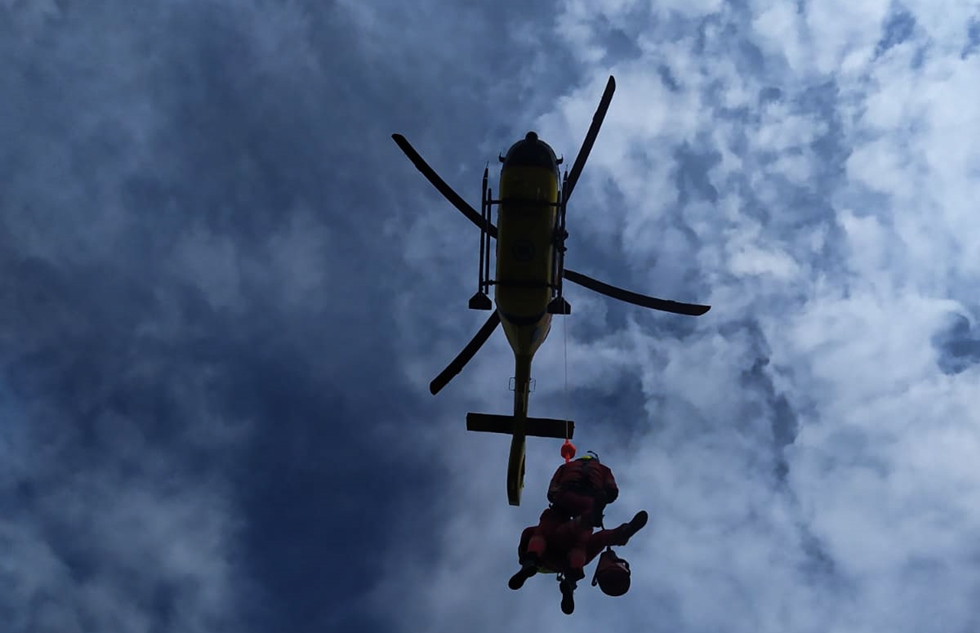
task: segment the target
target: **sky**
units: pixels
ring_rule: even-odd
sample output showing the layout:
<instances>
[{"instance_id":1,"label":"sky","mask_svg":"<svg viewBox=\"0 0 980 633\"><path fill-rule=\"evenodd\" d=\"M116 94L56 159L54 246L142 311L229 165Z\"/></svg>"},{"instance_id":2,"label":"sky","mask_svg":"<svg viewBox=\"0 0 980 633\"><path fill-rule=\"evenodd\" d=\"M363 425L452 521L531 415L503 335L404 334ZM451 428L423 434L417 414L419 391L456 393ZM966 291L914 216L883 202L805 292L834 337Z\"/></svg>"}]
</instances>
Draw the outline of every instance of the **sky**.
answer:
<instances>
[{"instance_id":1,"label":"sky","mask_svg":"<svg viewBox=\"0 0 980 633\"><path fill-rule=\"evenodd\" d=\"M533 3L364 0L167 0L151 3L0 0L0 568L0 620L11 633L126 631L133 633L258 632L630 631L686 633L976 633L980 581L980 414L975 405L980 358L980 225L974 217L980 179L980 1L933 1L559 0ZM411 167L389 136L400 132L463 197L476 205L485 165L496 188L496 156L532 129L571 162L610 74L618 90L568 210L568 267L637 292L713 306L699 318L646 311L567 285L572 315L558 318L534 362L530 415L574 419L578 451L595 450L617 475L622 495L605 513L613 525L646 508L651 522L620 552L634 570L630 593L613 599L582 582L571 617L560 613L557 583L537 576L518 592L507 589L521 529L537 522L562 441L531 438L522 506L506 504L507 437L466 433L465 412L508 413L513 359L500 331L445 391L433 398L426 387L486 319L465 307L477 284L479 233Z\"/></svg>"}]
</instances>

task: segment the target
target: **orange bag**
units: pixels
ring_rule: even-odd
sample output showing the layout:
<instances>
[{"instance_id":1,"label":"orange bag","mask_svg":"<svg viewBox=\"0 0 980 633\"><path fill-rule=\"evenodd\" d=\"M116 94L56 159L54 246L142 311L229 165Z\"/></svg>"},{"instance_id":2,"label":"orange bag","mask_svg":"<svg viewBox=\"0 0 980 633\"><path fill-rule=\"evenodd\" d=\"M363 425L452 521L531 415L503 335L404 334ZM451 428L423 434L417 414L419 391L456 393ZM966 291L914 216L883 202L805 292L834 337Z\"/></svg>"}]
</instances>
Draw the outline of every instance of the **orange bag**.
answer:
<instances>
[{"instance_id":1,"label":"orange bag","mask_svg":"<svg viewBox=\"0 0 980 633\"><path fill-rule=\"evenodd\" d=\"M594 587L597 583L604 594L611 596L622 596L629 590L631 577L630 565L627 561L617 556L611 548L608 548L600 555L592 582Z\"/></svg>"}]
</instances>

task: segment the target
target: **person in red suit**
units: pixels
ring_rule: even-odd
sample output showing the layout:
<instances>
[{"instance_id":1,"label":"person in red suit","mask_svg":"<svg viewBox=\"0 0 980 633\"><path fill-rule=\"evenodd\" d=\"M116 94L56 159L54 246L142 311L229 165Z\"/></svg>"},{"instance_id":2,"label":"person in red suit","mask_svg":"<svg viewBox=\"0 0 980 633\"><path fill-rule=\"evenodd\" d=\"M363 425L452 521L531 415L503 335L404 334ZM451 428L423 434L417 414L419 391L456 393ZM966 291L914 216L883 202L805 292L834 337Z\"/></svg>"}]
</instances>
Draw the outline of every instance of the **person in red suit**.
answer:
<instances>
[{"instance_id":1,"label":"person in red suit","mask_svg":"<svg viewBox=\"0 0 980 633\"><path fill-rule=\"evenodd\" d=\"M561 465L552 477L547 495L550 506L542 512L537 526L530 526L523 531L518 549L518 555L521 568L509 581L509 588L516 590L539 571L561 574L562 611L569 615L574 609L573 594L578 580L584 578L584 567L606 547L626 545L631 537L645 526L649 516L646 511L639 511L631 521L611 530L603 529L593 533L594 527L601 527L605 507L617 499L619 492L612 470L598 461L598 457L590 451L587 455Z\"/></svg>"}]
</instances>

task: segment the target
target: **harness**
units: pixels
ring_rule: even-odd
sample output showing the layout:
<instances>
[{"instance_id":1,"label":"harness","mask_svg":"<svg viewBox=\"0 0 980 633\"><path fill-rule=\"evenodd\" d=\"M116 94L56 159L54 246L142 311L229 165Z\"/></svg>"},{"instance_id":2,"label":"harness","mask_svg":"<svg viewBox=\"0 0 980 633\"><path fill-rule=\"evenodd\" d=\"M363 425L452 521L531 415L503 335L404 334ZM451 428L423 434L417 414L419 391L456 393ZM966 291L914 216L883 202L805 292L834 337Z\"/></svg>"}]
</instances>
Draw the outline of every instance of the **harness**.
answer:
<instances>
[{"instance_id":1,"label":"harness","mask_svg":"<svg viewBox=\"0 0 980 633\"><path fill-rule=\"evenodd\" d=\"M603 513L606 504L604 491L596 488L590 475L597 468L593 465L600 463L597 456L593 451L587 452L592 455L592 459L585 459L575 460L583 462L575 479L568 481L563 481L559 486L560 491L586 495L592 497L594 504L593 510L595 527L602 527Z\"/></svg>"}]
</instances>

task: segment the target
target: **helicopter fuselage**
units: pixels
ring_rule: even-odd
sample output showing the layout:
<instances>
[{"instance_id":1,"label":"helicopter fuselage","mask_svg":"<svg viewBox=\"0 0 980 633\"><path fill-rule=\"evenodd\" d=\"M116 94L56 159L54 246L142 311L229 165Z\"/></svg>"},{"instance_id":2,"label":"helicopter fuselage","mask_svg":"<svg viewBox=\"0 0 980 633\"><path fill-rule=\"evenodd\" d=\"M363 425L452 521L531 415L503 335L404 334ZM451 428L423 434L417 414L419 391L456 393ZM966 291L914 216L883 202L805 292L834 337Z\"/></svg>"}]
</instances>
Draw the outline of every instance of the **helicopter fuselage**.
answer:
<instances>
[{"instance_id":1,"label":"helicopter fuselage","mask_svg":"<svg viewBox=\"0 0 980 633\"><path fill-rule=\"evenodd\" d=\"M558 196L558 176L539 167L529 166L518 166L503 170L500 179L500 205L497 225L495 291L494 298L507 339L516 356L531 358L547 337L551 326L551 315L547 312L555 276L554 263L554 235Z\"/></svg>"},{"instance_id":2,"label":"helicopter fuselage","mask_svg":"<svg viewBox=\"0 0 980 633\"><path fill-rule=\"evenodd\" d=\"M556 279L554 251L559 198L558 162L552 149L532 132L524 139L513 145L504 159L500 175L496 249L496 266L494 299L505 334L515 356L514 397L514 423L508 481L508 495L513 506L519 504L524 468L525 434L532 359L550 332L552 317L547 308L553 296L553 285Z\"/></svg>"},{"instance_id":3,"label":"helicopter fuselage","mask_svg":"<svg viewBox=\"0 0 980 633\"><path fill-rule=\"evenodd\" d=\"M534 132L529 132L525 139L514 144L504 158L500 175L496 249L496 266L494 299L506 337L515 355L516 365L515 388L529 381L531 360L550 332L552 316L547 310L556 276L554 252L556 220L559 200L558 160L550 146L538 139Z\"/></svg>"}]
</instances>

